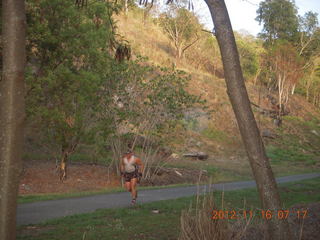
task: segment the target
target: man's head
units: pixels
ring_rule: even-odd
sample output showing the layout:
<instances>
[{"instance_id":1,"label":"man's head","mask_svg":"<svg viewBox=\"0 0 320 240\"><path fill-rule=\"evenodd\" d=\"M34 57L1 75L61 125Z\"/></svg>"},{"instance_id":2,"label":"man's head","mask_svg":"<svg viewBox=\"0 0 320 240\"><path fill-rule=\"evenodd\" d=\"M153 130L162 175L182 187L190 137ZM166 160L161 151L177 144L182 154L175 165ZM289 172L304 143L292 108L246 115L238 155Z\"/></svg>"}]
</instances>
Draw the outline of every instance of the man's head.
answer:
<instances>
[{"instance_id":1,"label":"man's head","mask_svg":"<svg viewBox=\"0 0 320 240\"><path fill-rule=\"evenodd\" d=\"M127 151L125 153L126 155L133 154L132 148L132 144L130 143L126 146L128 146Z\"/></svg>"},{"instance_id":2,"label":"man's head","mask_svg":"<svg viewBox=\"0 0 320 240\"><path fill-rule=\"evenodd\" d=\"M129 149L125 152L125 155L129 156L127 155L132 155L133 153L134 152L130 149Z\"/></svg>"}]
</instances>

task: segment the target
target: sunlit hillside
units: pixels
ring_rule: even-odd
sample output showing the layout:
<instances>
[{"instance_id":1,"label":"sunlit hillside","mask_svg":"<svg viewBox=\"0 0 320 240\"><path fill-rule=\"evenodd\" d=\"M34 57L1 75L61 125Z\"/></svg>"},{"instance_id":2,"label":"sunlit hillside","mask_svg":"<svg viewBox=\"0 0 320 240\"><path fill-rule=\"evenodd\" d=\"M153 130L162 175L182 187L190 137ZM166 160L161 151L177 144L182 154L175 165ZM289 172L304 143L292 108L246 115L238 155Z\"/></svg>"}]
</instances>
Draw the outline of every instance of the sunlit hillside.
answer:
<instances>
[{"instance_id":1,"label":"sunlit hillside","mask_svg":"<svg viewBox=\"0 0 320 240\"><path fill-rule=\"evenodd\" d=\"M141 11L132 10L127 17L123 15L117 16L119 32L129 41L134 55L143 55L148 57L151 62L170 68L174 66L187 72L192 76L189 87L189 92L199 95L206 99L211 111L209 115L204 113L202 117L195 118L189 123L187 132L176 132L176 138L172 143L175 150L181 153L189 151L205 151L215 158L219 157L238 158L239 154L244 157L244 152L241 142L236 121L227 95L218 49L214 37L206 33L201 38L212 38L213 46L217 48L212 50L215 54L203 63L208 66L199 66L199 62L193 61L197 53L205 53L206 49L202 49L204 39L200 40L186 52L185 56L177 65L175 62L174 47L172 42L159 25L156 20L151 18L144 19ZM275 110L274 102L277 97L277 91L268 91L259 81L259 75L257 79L248 79L246 83L256 118L262 134L271 154L280 154L280 158L288 157L280 151L286 151L293 146L298 146L294 150L298 153L315 154L320 140L319 121L320 117L319 110L298 94L291 95L288 104L288 115L283 117L282 127L276 126L274 119L263 113L267 110ZM252 42L259 47L259 43L252 37L235 34L242 45L252 45ZM319 164L319 156L315 160L310 160L310 164ZM209 64L217 72L210 71ZM198 110L195 108L195 117ZM280 145L284 150L280 150Z\"/></svg>"}]
</instances>

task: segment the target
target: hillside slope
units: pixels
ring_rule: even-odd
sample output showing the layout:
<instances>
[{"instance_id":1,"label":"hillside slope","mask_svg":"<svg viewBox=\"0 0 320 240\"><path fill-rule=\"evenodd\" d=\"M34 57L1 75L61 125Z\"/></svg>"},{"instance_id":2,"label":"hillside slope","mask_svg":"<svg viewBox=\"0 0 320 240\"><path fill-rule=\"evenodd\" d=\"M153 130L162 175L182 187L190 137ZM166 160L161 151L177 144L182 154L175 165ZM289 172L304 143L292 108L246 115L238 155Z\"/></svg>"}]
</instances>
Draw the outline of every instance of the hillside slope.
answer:
<instances>
[{"instance_id":1,"label":"hillside slope","mask_svg":"<svg viewBox=\"0 0 320 240\"><path fill-rule=\"evenodd\" d=\"M215 162L226 162L222 159L245 159L245 153L241 141L237 125L226 91L224 79L204 70L190 60L187 56L175 66L179 69L183 70L192 75L189 87L190 92L201 96L206 99L211 110L210 114L202 113L202 117L191 118L199 113L197 109L186 117L186 121L190 121L187 132L183 130L176 132L176 138L171 145L179 154L188 151L203 151L209 153ZM283 117L281 128L276 125L274 120L266 111L274 111L275 107L274 102L277 98L277 93L268 91L259 82L255 85L251 82L246 82L248 91L259 127L266 143L269 155L275 163L286 162L285 167L279 167L280 171L284 170L289 160L302 165L306 165L319 168L320 120L320 111L298 94L291 95L287 108L288 114ZM150 18L144 21L140 11L130 12L128 18L117 16L119 31L129 42L132 47L133 55L143 55L148 57L151 62L168 67L175 65L175 59L173 45L154 20ZM215 69L221 70L221 62L214 61ZM199 47L196 43L188 52L196 52ZM226 164L220 164L227 169ZM241 160L236 160L245 165Z\"/></svg>"}]
</instances>

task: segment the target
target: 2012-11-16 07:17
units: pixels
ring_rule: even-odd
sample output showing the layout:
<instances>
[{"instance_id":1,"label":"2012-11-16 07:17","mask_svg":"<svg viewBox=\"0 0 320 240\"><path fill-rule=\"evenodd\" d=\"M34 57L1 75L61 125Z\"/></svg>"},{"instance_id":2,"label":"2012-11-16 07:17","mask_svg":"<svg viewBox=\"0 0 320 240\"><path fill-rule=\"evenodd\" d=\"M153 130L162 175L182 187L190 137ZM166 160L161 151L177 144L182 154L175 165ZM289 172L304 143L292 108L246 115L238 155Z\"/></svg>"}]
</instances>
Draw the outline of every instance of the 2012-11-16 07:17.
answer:
<instances>
[{"instance_id":1,"label":"2012-11-16 07:17","mask_svg":"<svg viewBox=\"0 0 320 240\"><path fill-rule=\"evenodd\" d=\"M294 214L298 219L302 219L307 217L307 210L298 210L294 211L286 210L278 210L274 211L270 210L256 210L256 212L254 216L254 210L213 210L211 219L214 220L218 220L227 219L234 220L242 218L246 219L248 218L252 218L256 216L260 216L262 219L269 220L273 218L282 219L286 219L289 217L290 213Z\"/></svg>"}]
</instances>

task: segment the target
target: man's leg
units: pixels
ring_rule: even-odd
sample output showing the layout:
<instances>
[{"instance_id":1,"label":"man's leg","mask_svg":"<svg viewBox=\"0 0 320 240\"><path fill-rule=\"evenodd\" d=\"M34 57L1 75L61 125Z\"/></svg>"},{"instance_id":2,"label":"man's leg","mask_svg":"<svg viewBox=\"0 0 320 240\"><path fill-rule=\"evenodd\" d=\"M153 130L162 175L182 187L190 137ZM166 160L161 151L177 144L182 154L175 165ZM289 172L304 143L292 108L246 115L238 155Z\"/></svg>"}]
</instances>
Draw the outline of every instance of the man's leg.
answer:
<instances>
[{"instance_id":1,"label":"man's leg","mask_svg":"<svg viewBox=\"0 0 320 240\"><path fill-rule=\"evenodd\" d=\"M132 199L135 200L136 200L137 196L137 191L136 187L137 183L137 178L132 178L131 181L131 191Z\"/></svg>"},{"instance_id":2,"label":"man's leg","mask_svg":"<svg viewBox=\"0 0 320 240\"><path fill-rule=\"evenodd\" d=\"M125 183L125 188L130 192L132 192L131 186L131 182L127 181Z\"/></svg>"}]
</instances>

